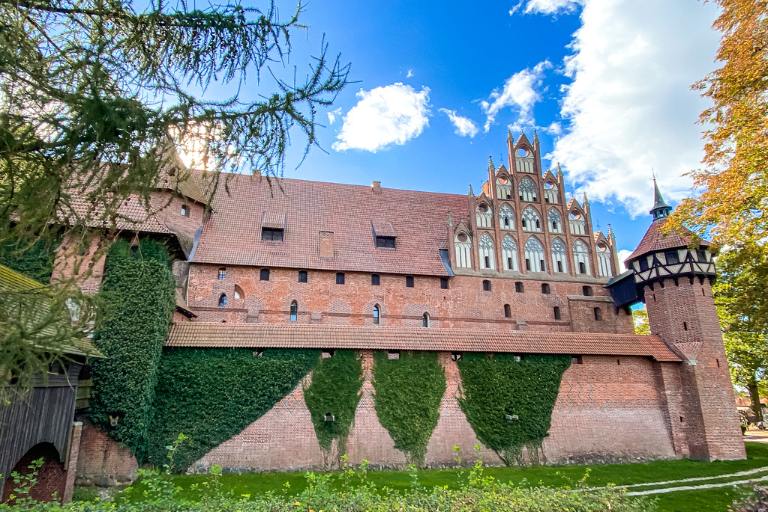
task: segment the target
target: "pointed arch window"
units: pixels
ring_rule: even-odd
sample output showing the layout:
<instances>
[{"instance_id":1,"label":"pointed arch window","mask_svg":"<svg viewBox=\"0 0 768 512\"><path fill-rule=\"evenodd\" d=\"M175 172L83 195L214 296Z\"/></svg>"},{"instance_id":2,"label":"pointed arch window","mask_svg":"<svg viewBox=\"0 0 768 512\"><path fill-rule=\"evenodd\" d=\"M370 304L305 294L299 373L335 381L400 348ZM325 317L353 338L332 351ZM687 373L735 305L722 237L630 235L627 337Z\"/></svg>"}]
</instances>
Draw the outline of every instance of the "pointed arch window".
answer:
<instances>
[{"instance_id":1,"label":"pointed arch window","mask_svg":"<svg viewBox=\"0 0 768 512\"><path fill-rule=\"evenodd\" d=\"M604 277L612 277L612 267L611 262L612 256L610 248L604 243L600 242L596 247L597 251L598 271L599 276Z\"/></svg>"},{"instance_id":2,"label":"pointed arch window","mask_svg":"<svg viewBox=\"0 0 768 512\"><path fill-rule=\"evenodd\" d=\"M471 254L472 246L470 236L463 232L460 232L456 234L454 242L455 248L456 267L461 268L471 268Z\"/></svg>"},{"instance_id":3,"label":"pointed arch window","mask_svg":"<svg viewBox=\"0 0 768 512\"><path fill-rule=\"evenodd\" d=\"M541 232L541 221L538 212L534 208L529 206L524 209L522 215L521 222L523 231L530 232Z\"/></svg>"},{"instance_id":4,"label":"pointed arch window","mask_svg":"<svg viewBox=\"0 0 768 512\"><path fill-rule=\"evenodd\" d=\"M298 318L298 305L296 300L293 300L290 305L289 320L291 322L296 322Z\"/></svg>"},{"instance_id":5,"label":"pointed arch window","mask_svg":"<svg viewBox=\"0 0 768 512\"><path fill-rule=\"evenodd\" d=\"M553 204L558 204L558 200L559 190L557 186L554 182L550 181L546 181L544 184L544 198L546 203Z\"/></svg>"},{"instance_id":6,"label":"pointed arch window","mask_svg":"<svg viewBox=\"0 0 768 512\"><path fill-rule=\"evenodd\" d=\"M510 236L508 235L504 237L502 244L503 268L506 271L518 271L518 247L516 241Z\"/></svg>"},{"instance_id":7,"label":"pointed arch window","mask_svg":"<svg viewBox=\"0 0 768 512\"><path fill-rule=\"evenodd\" d=\"M480 238L479 244L480 262L480 269L495 269L494 252L494 243L492 238L488 233L484 233Z\"/></svg>"},{"instance_id":8,"label":"pointed arch window","mask_svg":"<svg viewBox=\"0 0 768 512\"><path fill-rule=\"evenodd\" d=\"M533 180L525 176L520 182L519 189L519 196L520 200L530 202L537 202L537 195L536 186Z\"/></svg>"},{"instance_id":9,"label":"pointed arch window","mask_svg":"<svg viewBox=\"0 0 768 512\"><path fill-rule=\"evenodd\" d=\"M590 275L589 252L587 245L580 240L576 240L573 245L573 251L574 263L577 273L580 274Z\"/></svg>"},{"instance_id":10,"label":"pointed arch window","mask_svg":"<svg viewBox=\"0 0 768 512\"><path fill-rule=\"evenodd\" d=\"M512 190L511 181L506 177L499 177L496 182L496 186L497 198L502 199L512 199Z\"/></svg>"},{"instance_id":11,"label":"pointed arch window","mask_svg":"<svg viewBox=\"0 0 768 512\"><path fill-rule=\"evenodd\" d=\"M500 228L504 230L515 230L515 222L514 211L511 206L505 203L500 207L499 214Z\"/></svg>"},{"instance_id":12,"label":"pointed arch window","mask_svg":"<svg viewBox=\"0 0 768 512\"><path fill-rule=\"evenodd\" d=\"M548 227L551 233L563 233L563 227L562 218L558 210L554 208L550 208L547 215L548 219Z\"/></svg>"},{"instance_id":13,"label":"pointed arch window","mask_svg":"<svg viewBox=\"0 0 768 512\"><path fill-rule=\"evenodd\" d=\"M586 235L586 223L583 215L580 211L576 210L572 210L569 214L569 220L570 230L571 234L578 235Z\"/></svg>"},{"instance_id":14,"label":"pointed arch window","mask_svg":"<svg viewBox=\"0 0 768 512\"><path fill-rule=\"evenodd\" d=\"M491 208L485 203L482 203L477 206L476 213L476 219L477 227L482 228L491 228L492 216Z\"/></svg>"},{"instance_id":15,"label":"pointed arch window","mask_svg":"<svg viewBox=\"0 0 768 512\"><path fill-rule=\"evenodd\" d=\"M380 310L380 306L376 303L373 308L373 315L372 313L373 319L373 324L375 325L379 325L380 323L380 317L381 315Z\"/></svg>"},{"instance_id":16,"label":"pointed arch window","mask_svg":"<svg viewBox=\"0 0 768 512\"><path fill-rule=\"evenodd\" d=\"M242 300L246 297L243 290L239 285L235 285L234 288L234 299L237 300Z\"/></svg>"},{"instance_id":17,"label":"pointed arch window","mask_svg":"<svg viewBox=\"0 0 768 512\"><path fill-rule=\"evenodd\" d=\"M552 259L553 271L561 273L568 272L567 259L567 248L564 242L559 238L555 238L552 243Z\"/></svg>"},{"instance_id":18,"label":"pointed arch window","mask_svg":"<svg viewBox=\"0 0 768 512\"><path fill-rule=\"evenodd\" d=\"M218 307L221 308L225 308L228 304L228 298L226 294L225 293L221 293L218 300Z\"/></svg>"},{"instance_id":19,"label":"pointed arch window","mask_svg":"<svg viewBox=\"0 0 768 512\"><path fill-rule=\"evenodd\" d=\"M545 262L544 249L541 243L537 238L532 236L526 241L524 249L525 249L525 260L526 270L532 272L542 272L546 271Z\"/></svg>"},{"instance_id":20,"label":"pointed arch window","mask_svg":"<svg viewBox=\"0 0 768 512\"><path fill-rule=\"evenodd\" d=\"M422 327L428 328L429 326L430 328L430 316L428 312L425 312L422 316Z\"/></svg>"}]
</instances>

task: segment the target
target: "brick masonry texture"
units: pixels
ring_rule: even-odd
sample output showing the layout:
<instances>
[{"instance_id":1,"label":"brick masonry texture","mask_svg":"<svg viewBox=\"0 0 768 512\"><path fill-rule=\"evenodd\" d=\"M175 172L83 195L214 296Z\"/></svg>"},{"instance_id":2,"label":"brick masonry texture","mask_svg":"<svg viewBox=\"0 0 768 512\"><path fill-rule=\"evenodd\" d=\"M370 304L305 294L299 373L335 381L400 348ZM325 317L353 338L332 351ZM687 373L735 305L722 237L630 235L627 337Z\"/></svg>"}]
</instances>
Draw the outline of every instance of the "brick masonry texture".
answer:
<instances>
[{"instance_id":1,"label":"brick masonry texture","mask_svg":"<svg viewBox=\"0 0 768 512\"><path fill-rule=\"evenodd\" d=\"M77 461L77 477L76 484L81 485L90 485L107 486L127 484L135 480L137 475L138 464L128 448L110 438L107 434L89 422L84 421L80 440L79 455Z\"/></svg>"}]
</instances>

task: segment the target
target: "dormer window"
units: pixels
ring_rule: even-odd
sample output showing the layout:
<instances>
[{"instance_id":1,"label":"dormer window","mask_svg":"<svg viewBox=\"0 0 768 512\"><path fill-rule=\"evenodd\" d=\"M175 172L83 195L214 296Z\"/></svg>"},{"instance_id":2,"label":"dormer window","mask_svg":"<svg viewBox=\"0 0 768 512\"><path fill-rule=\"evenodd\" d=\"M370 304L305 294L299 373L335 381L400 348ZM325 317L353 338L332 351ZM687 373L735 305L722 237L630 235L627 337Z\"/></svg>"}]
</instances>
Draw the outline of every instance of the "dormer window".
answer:
<instances>
[{"instance_id":1,"label":"dormer window","mask_svg":"<svg viewBox=\"0 0 768 512\"><path fill-rule=\"evenodd\" d=\"M376 236L375 241L377 248L390 248L395 249L396 239L394 236Z\"/></svg>"},{"instance_id":2,"label":"dormer window","mask_svg":"<svg viewBox=\"0 0 768 512\"><path fill-rule=\"evenodd\" d=\"M262 240L265 241L282 242L284 238L284 230L279 228L272 228L262 227Z\"/></svg>"}]
</instances>

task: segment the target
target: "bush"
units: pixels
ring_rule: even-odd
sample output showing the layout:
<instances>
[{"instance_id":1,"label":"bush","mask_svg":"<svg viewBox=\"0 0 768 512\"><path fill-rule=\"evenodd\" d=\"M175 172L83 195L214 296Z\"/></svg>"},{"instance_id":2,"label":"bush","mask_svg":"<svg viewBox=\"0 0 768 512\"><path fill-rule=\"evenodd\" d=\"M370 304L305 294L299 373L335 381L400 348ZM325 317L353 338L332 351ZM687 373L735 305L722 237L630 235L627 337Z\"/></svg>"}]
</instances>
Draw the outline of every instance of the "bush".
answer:
<instances>
[{"instance_id":1,"label":"bush","mask_svg":"<svg viewBox=\"0 0 768 512\"><path fill-rule=\"evenodd\" d=\"M104 307L104 317L96 330L94 341L105 357L94 362L93 369L94 396L91 400L91 420L108 432L110 436L128 446L140 461L146 456L149 426L152 418L152 406L157 378L157 369L175 305L174 282L168 263L169 259L160 243L145 240L139 245L155 256L145 259L142 250L131 251L126 241L114 243L108 255L104 280L100 294Z\"/></svg>"},{"instance_id":2,"label":"bush","mask_svg":"<svg viewBox=\"0 0 768 512\"><path fill-rule=\"evenodd\" d=\"M425 352L403 352L398 360L390 360L385 352L376 352L374 372L375 408L381 424L387 429L394 441L396 448L407 453L410 462L419 465L423 464L428 442L438 421L440 403L446 388L446 382L443 369L437 359L437 354Z\"/></svg>"},{"instance_id":3,"label":"bush","mask_svg":"<svg viewBox=\"0 0 768 512\"><path fill-rule=\"evenodd\" d=\"M207 452L238 433L271 409L278 401L287 395L312 368L318 359L317 350L267 350L259 357L250 349L208 349L166 348L161 359L158 384L156 389L148 461L159 466L166 462L166 449L182 432L188 439L175 454L173 470L184 470Z\"/></svg>"},{"instance_id":4,"label":"bush","mask_svg":"<svg viewBox=\"0 0 768 512\"><path fill-rule=\"evenodd\" d=\"M497 354L491 359L482 354L465 354L458 364L461 374L463 395L459 401L466 416L480 441L498 454L505 464L524 463L523 448L527 449L529 462L538 462L540 446L550 427L551 416L563 373L570 366L569 356L543 355L525 355L520 361L513 354Z\"/></svg>"},{"instance_id":5,"label":"bush","mask_svg":"<svg viewBox=\"0 0 768 512\"><path fill-rule=\"evenodd\" d=\"M729 509L733 512L768 512L768 488L759 486L754 488L754 494L738 501L733 504Z\"/></svg>"}]
</instances>

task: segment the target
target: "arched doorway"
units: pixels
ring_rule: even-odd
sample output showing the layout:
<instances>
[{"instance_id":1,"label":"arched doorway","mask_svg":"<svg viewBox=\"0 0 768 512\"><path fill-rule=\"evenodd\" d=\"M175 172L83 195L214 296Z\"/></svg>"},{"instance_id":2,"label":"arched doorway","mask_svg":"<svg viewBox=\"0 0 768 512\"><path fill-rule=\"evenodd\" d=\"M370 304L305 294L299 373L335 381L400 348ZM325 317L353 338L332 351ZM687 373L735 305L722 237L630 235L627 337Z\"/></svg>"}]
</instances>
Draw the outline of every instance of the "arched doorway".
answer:
<instances>
[{"instance_id":1,"label":"arched doorway","mask_svg":"<svg viewBox=\"0 0 768 512\"><path fill-rule=\"evenodd\" d=\"M19 484L14 481L13 472L22 475L28 475L33 471L37 472L35 485L31 489L28 494L23 494L22 497L29 497L39 501L49 501L53 499L61 500L64 492L66 480L66 472L55 447L50 443L39 443L31 448L17 463L6 478L3 487L2 502L7 502L12 495L18 495L17 488ZM35 470L34 466L39 459L43 464Z\"/></svg>"}]
</instances>

